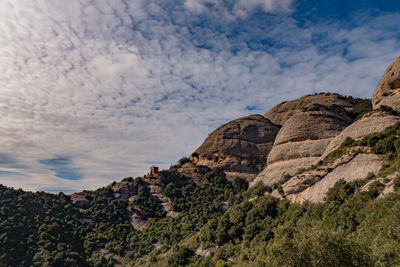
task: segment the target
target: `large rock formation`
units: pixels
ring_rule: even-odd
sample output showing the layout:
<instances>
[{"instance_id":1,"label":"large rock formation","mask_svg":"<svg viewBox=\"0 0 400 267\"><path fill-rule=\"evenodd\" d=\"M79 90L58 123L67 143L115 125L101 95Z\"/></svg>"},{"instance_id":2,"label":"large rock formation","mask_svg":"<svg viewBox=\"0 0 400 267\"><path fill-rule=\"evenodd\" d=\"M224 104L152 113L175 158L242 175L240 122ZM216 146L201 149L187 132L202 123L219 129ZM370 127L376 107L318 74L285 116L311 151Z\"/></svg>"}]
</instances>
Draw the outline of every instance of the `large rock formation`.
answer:
<instances>
[{"instance_id":1,"label":"large rock formation","mask_svg":"<svg viewBox=\"0 0 400 267\"><path fill-rule=\"evenodd\" d=\"M267 166L256 178L251 184L254 184L260 181L267 185L271 185L279 181L285 175L292 175L299 169L308 167L318 161L332 139L336 136L347 126L352 123L352 119L345 108L352 108L348 102L344 107L335 105L327 106L317 103L312 103L302 107L301 109L297 109L296 113L286 120L283 126L277 136L273 148L268 157Z\"/></svg>"},{"instance_id":2,"label":"large rock formation","mask_svg":"<svg viewBox=\"0 0 400 267\"><path fill-rule=\"evenodd\" d=\"M354 108L355 103L354 99L342 96L338 94L332 93L320 93L322 94L310 95L304 96L298 99L278 104L266 113L263 115L275 124L282 125L291 117L296 114L300 111L306 106L316 104L322 104L328 107L339 106L343 108L348 111Z\"/></svg>"},{"instance_id":3,"label":"large rock formation","mask_svg":"<svg viewBox=\"0 0 400 267\"><path fill-rule=\"evenodd\" d=\"M291 179L282 186L286 197L293 202L302 202L306 200L313 202L319 202L323 201L329 189L333 187L335 183L342 179L349 182L364 178L371 173L376 174L381 168L384 163L383 156L367 153L360 153L360 151L353 151L356 153L351 153L340 158L333 163L326 166L322 166L318 169L309 171L291 178Z\"/></svg>"},{"instance_id":4,"label":"large rock formation","mask_svg":"<svg viewBox=\"0 0 400 267\"><path fill-rule=\"evenodd\" d=\"M238 176L250 180L254 178L265 166L266 160L275 140L279 127L275 125L261 115L252 115L240 118L223 125L210 134L201 146L196 150L194 154L198 154L198 158L194 162L198 165L204 165L211 168L222 167L229 177Z\"/></svg>"},{"instance_id":5,"label":"large rock formation","mask_svg":"<svg viewBox=\"0 0 400 267\"><path fill-rule=\"evenodd\" d=\"M365 115L359 120L356 121L343 130L342 132L331 141L323 154L321 158L322 159L340 147L343 142L349 137L355 140L358 140L369 134L383 131L386 128L393 125L398 122L400 122L400 117L396 116L383 112L372 112Z\"/></svg>"},{"instance_id":6,"label":"large rock formation","mask_svg":"<svg viewBox=\"0 0 400 267\"><path fill-rule=\"evenodd\" d=\"M372 98L373 108L376 109L383 105L388 106L392 108L397 111L400 111L400 54L389 66L386 70L382 78L376 87Z\"/></svg>"}]
</instances>

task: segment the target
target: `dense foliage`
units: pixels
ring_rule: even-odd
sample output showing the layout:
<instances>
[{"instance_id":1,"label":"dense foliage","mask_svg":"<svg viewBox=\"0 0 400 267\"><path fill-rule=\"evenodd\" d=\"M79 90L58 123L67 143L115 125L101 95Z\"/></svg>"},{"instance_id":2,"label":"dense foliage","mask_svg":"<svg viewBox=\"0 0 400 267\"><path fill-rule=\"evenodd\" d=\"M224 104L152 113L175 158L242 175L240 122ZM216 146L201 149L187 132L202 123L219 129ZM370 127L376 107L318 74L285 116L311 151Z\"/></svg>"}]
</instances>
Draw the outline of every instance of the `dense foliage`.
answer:
<instances>
[{"instance_id":1,"label":"dense foliage","mask_svg":"<svg viewBox=\"0 0 400 267\"><path fill-rule=\"evenodd\" d=\"M307 202L303 204L291 204L287 201L265 196L243 202L231 208L219 218L212 220L184 246L186 250L194 250L199 247L211 252L208 257L192 256L187 264L194 266L305 266L400 266L400 193L392 193L384 199L377 199L373 191L357 192L362 183L356 182L350 183L340 180L329 192L325 203L313 204ZM174 252L168 258L169 262L178 255Z\"/></svg>"},{"instance_id":2,"label":"dense foliage","mask_svg":"<svg viewBox=\"0 0 400 267\"><path fill-rule=\"evenodd\" d=\"M63 194L54 195L41 192L35 193L27 193L20 190L13 190L0 185L0 265L9 266L58 266L62 265L77 266L82 266L86 265L85 261L87 256L84 249L82 237L86 235L88 228L79 221L81 216L78 210L73 207L69 198Z\"/></svg>"},{"instance_id":3,"label":"dense foliage","mask_svg":"<svg viewBox=\"0 0 400 267\"><path fill-rule=\"evenodd\" d=\"M227 266L233 265L264 266L390 266L400 265L400 194L395 192L383 199L376 199L379 192L379 183L371 183L369 190L359 193L359 188L366 183L361 181L347 183L341 180L329 192L324 203L291 204L286 200L281 200L263 195L266 189L259 186L246 191L247 184L240 180L229 182L220 170L215 170L204 177L204 184L200 186L174 172L165 173L171 179L165 186L166 194L174 200L173 209L182 213L177 218L151 216L145 231L136 231L131 227L127 215L128 201L114 199L110 190L105 188L92 192L85 192L92 197L91 208L81 211L71 206L69 197L62 194L31 193L0 187L1 210L0 237L0 263L5 266L110 266L118 262L128 265L158 265ZM194 252L199 248L208 252L204 258ZM224 212L223 204L230 202L230 208ZM89 224L82 220L91 220Z\"/></svg>"},{"instance_id":4,"label":"dense foliage","mask_svg":"<svg viewBox=\"0 0 400 267\"><path fill-rule=\"evenodd\" d=\"M216 218L224 213L223 202L237 203L241 200L236 197L241 192L247 189L248 184L239 178L229 183L221 169L216 169L205 175L203 185L197 185L190 179L184 177L175 171L165 171L161 174L166 180L164 187L164 194L172 199L172 209L182 214L175 218L167 217L159 202L152 197L141 178L129 178L124 180L131 183L137 194L133 201L115 198L111 187L102 188L95 191L83 191L86 198L91 200L90 209L80 210L74 207L71 203L70 197L63 194L54 195L40 192L36 193L29 193L0 186L0 193L0 265L11 266L27 266L31 265L44 266L110 266L117 262L129 263L152 251L156 242L166 250L197 231L211 218ZM131 206L136 206L147 213L148 224L145 230L139 231L133 229L129 220Z\"/></svg>"},{"instance_id":5,"label":"dense foliage","mask_svg":"<svg viewBox=\"0 0 400 267\"><path fill-rule=\"evenodd\" d=\"M264 195L274 189L278 190L290 175L270 188L260 183L248 189L248 183L238 178L228 181L222 169L214 169L195 181L180 174L176 169L189 162L186 158L169 170L161 172L163 194L169 199L174 216L168 216L159 199L154 197L143 178L127 178L122 181L128 183L135 198L123 199L116 196L112 188L115 184L93 191L81 192L90 202L88 209L80 209L72 205L70 197L61 193L56 195L41 192L33 193L0 186L0 266L112 266L116 264L131 266L349 266L400 266L400 176L392 173L400 172L400 124L396 124L382 132L369 135L360 140L347 139L340 148L328 156L324 161L330 161L347 153L351 147L368 146L373 153L385 155L387 163L377 175L368 175L365 179L348 183L341 179L328 193L324 203L311 203L295 204ZM131 216L137 210L141 211L147 224L143 230L135 230L131 224ZM395 191L384 198L378 198L387 183L392 182ZM391 174L392 178L381 178Z\"/></svg>"}]
</instances>

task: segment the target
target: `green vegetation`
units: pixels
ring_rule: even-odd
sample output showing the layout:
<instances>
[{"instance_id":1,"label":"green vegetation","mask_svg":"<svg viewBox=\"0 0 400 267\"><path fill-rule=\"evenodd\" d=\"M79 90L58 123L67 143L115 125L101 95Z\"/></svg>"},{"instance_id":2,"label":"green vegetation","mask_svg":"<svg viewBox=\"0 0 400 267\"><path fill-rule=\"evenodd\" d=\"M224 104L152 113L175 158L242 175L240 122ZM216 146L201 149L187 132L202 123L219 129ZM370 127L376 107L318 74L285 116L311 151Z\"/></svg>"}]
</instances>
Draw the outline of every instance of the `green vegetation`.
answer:
<instances>
[{"instance_id":1,"label":"green vegetation","mask_svg":"<svg viewBox=\"0 0 400 267\"><path fill-rule=\"evenodd\" d=\"M356 102L356 104L352 111L350 113L351 116L356 120L360 119L363 115L367 113L372 111L372 103L370 99L361 99L357 98L353 100L357 101Z\"/></svg>"},{"instance_id":2,"label":"green vegetation","mask_svg":"<svg viewBox=\"0 0 400 267\"><path fill-rule=\"evenodd\" d=\"M158 212L149 214L147 227L142 231L133 230L129 222L129 210L134 206L147 205L146 192L142 187L144 182L140 179L127 179L142 196L135 198L135 205L127 200L115 199L110 188L104 188L91 192L83 192L92 201L88 210L79 210L71 205L69 197L63 194L29 193L0 186L1 211L0 236L0 261L5 266L111 266L118 262L126 265L163 266L330 266L391 266L400 264L400 192L395 192L382 199L376 199L383 187L382 183L375 181L371 183L366 191L360 192L360 188L374 176L369 174L364 180L347 183L341 179L328 193L324 203L313 204L309 203L297 204L263 195L270 188L259 184L246 191L248 184L237 178L230 183L220 169L216 169L204 176L201 186L173 171L162 171L166 181L164 191L173 201L173 210L182 214L174 219ZM210 251L208 256L199 256L194 252L199 248ZM400 183L396 177L394 183L398 191ZM224 212L223 203L229 203L229 208Z\"/></svg>"},{"instance_id":3,"label":"green vegetation","mask_svg":"<svg viewBox=\"0 0 400 267\"><path fill-rule=\"evenodd\" d=\"M394 108L388 107L390 106L381 105L378 110L378 111L383 112L384 112L388 113L392 115L397 115L398 117L399 113L396 111L392 109Z\"/></svg>"},{"instance_id":4,"label":"green vegetation","mask_svg":"<svg viewBox=\"0 0 400 267\"><path fill-rule=\"evenodd\" d=\"M148 180L139 177L124 179L134 197L130 199L117 198L111 186L81 193L91 202L88 209L78 209L72 205L70 197L61 193L57 195L40 192L32 193L0 186L0 266L112 266L117 263L130 266L400 266L400 175L393 179L381 178L400 170L400 124L396 124L382 132L369 135L360 140L346 139L339 149L331 153L325 160L310 168L318 168L347 153L350 148L358 146L370 147L372 152L386 156L387 163L377 175L369 174L365 179L348 183L341 179L329 190L324 203L313 203L293 204L264 194L276 190L283 194L282 185L292 177L288 174L271 187L259 183L249 189L247 182L238 178L229 181L221 169L214 169L195 181L181 175L175 165L169 170L160 172L162 193L170 200L172 216L168 216L160 200L152 195ZM131 216L138 213L147 225L142 231L136 230L131 226ZM377 199L382 191L392 180L395 191L384 198Z\"/></svg>"},{"instance_id":5,"label":"green vegetation","mask_svg":"<svg viewBox=\"0 0 400 267\"><path fill-rule=\"evenodd\" d=\"M184 164L190 162L190 160L186 157L181 158L178 162L179 164L179 165L183 166Z\"/></svg>"},{"instance_id":6,"label":"green vegetation","mask_svg":"<svg viewBox=\"0 0 400 267\"><path fill-rule=\"evenodd\" d=\"M164 191L165 195L172 199L172 209L182 215L175 218L167 217L159 201L154 199L150 194L149 189L141 178L127 178L122 181L131 183L132 192L137 194L133 201L115 198L112 189L108 187L99 189L95 191L83 191L84 196L91 201L90 208L85 210L79 210L73 206L69 197L63 194L56 195L44 193L29 193L0 186L0 262L2 266L28 266L32 265L43 266L112 266L115 262L120 261L127 263L132 262L154 250L154 244L159 243L163 250L167 250L197 231L212 218L216 218L223 214L223 202L227 202L231 205L242 201L241 193L245 191L248 186L247 182L236 178L231 182L227 180L223 171L219 169L215 169L204 176L202 186L197 185L190 179L184 177L175 171L163 171L162 175L165 180ZM131 225L129 219L131 212L137 208L146 214L147 226L144 231L136 231ZM184 256L189 252L180 249L177 253Z\"/></svg>"},{"instance_id":7,"label":"green vegetation","mask_svg":"<svg viewBox=\"0 0 400 267\"><path fill-rule=\"evenodd\" d=\"M324 164L331 162L340 157L348 153L349 148L353 147L360 146L370 147L372 152L376 154L380 154L385 155L388 162L388 164L382 169L381 174L388 174L400 170L400 143L399 139L400 133L400 122L394 125L387 128L382 132L378 133L374 133L366 136L360 140L356 141L349 137L345 140L339 148L328 155L323 161Z\"/></svg>"},{"instance_id":8,"label":"green vegetation","mask_svg":"<svg viewBox=\"0 0 400 267\"><path fill-rule=\"evenodd\" d=\"M84 244L81 237L86 235L88 228L80 222L81 215L72 205L69 198L63 194L54 195L41 192L35 193L28 193L21 190L14 190L0 185L0 265L5 266L60 266L64 265L75 266L82 266L87 265L85 261L88 256L84 248Z\"/></svg>"},{"instance_id":9,"label":"green vegetation","mask_svg":"<svg viewBox=\"0 0 400 267\"><path fill-rule=\"evenodd\" d=\"M400 193L394 193L383 199L376 199L376 193L357 191L364 183L358 182L347 183L341 179L329 192L325 203L313 204L307 202L303 204L291 204L286 200L280 200L271 197L263 196L251 201L245 201L232 207L217 220L212 220L195 235L187 249L193 251L199 246L212 252L209 257L190 256L188 265L195 266L205 266L223 264L222 266L396 266L400 264L400 227L398 215L400 211Z\"/></svg>"}]
</instances>

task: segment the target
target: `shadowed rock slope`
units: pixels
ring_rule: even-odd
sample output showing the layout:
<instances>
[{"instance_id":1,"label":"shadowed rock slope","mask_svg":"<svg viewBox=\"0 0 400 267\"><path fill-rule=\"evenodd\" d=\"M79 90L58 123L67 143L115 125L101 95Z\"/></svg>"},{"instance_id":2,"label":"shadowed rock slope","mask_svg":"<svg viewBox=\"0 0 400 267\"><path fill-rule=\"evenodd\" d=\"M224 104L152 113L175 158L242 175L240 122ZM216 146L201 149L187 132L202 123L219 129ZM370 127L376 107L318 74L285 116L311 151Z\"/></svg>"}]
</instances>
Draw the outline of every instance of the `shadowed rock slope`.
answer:
<instances>
[{"instance_id":1,"label":"shadowed rock slope","mask_svg":"<svg viewBox=\"0 0 400 267\"><path fill-rule=\"evenodd\" d=\"M210 134L201 146L193 154L191 158L193 162L198 165L204 165L211 168L222 167L229 177L233 177L238 176L250 180L254 178L264 167L269 153L272 147L279 129L279 127L260 115L251 115L249 116L240 118L223 125Z\"/></svg>"}]
</instances>

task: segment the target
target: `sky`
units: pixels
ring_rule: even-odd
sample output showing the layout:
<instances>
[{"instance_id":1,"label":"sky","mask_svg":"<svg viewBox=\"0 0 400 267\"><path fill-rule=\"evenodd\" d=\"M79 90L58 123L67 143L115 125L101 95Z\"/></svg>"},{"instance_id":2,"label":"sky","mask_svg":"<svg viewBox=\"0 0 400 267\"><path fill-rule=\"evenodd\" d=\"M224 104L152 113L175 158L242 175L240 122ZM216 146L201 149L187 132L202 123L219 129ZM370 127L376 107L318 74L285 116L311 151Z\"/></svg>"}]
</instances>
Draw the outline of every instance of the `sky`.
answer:
<instances>
[{"instance_id":1,"label":"sky","mask_svg":"<svg viewBox=\"0 0 400 267\"><path fill-rule=\"evenodd\" d=\"M263 114L280 102L319 92L332 92L359 97L369 98L388 64L400 53L400 2L380 0L332 1L310 0L55 0L0 0L0 184L26 190L69 193L100 187L129 176L136 177L147 173L150 165L167 168L184 156L190 155L216 127L233 119L252 114Z\"/></svg>"}]
</instances>

